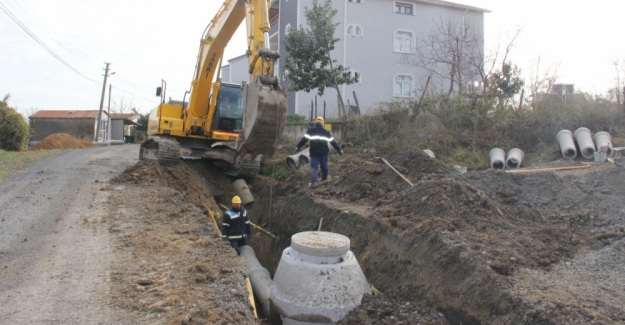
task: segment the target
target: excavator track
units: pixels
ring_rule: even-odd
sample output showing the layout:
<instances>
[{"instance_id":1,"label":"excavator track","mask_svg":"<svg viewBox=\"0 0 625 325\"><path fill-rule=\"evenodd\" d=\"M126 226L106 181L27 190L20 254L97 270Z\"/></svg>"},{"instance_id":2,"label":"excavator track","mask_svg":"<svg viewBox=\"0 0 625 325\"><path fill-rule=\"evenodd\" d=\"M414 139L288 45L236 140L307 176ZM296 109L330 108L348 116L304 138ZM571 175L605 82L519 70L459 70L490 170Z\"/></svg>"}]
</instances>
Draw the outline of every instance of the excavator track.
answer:
<instances>
[{"instance_id":1,"label":"excavator track","mask_svg":"<svg viewBox=\"0 0 625 325\"><path fill-rule=\"evenodd\" d=\"M221 168L224 174L235 177L248 178L252 178L256 176L259 172L260 168L260 164L262 156L258 155L255 159L252 160L250 155L246 155L243 159L238 159L235 165L233 165L223 162L216 162L215 164Z\"/></svg>"},{"instance_id":2,"label":"excavator track","mask_svg":"<svg viewBox=\"0 0 625 325\"><path fill-rule=\"evenodd\" d=\"M173 164L180 161L180 146L175 139L166 137L150 137L140 146L139 159L142 160L156 160L163 165Z\"/></svg>"}]
</instances>

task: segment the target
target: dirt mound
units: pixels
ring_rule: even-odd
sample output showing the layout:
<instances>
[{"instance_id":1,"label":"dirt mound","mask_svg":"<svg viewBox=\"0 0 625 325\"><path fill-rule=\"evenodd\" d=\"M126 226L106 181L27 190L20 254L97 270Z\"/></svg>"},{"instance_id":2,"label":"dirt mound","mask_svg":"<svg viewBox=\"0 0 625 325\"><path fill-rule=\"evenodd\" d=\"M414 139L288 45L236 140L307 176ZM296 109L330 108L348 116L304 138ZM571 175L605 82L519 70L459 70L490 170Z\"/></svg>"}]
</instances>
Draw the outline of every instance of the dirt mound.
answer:
<instances>
[{"instance_id":1,"label":"dirt mound","mask_svg":"<svg viewBox=\"0 0 625 325\"><path fill-rule=\"evenodd\" d=\"M64 149L79 149L92 147L94 146L91 142L85 141L78 141L68 134L64 133L58 133L56 134L52 134L43 139L42 141L35 145L28 148L28 150L37 150Z\"/></svg>"},{"instance_id":2,"label":"dirt mound","mask_svg":"<svg viewBox=\"0 0 625 325\"><path fill-rule=\"evenodd\" d=\"M439 324L585 324L592 320L597 324L613 323L625 316L619 306L625 299L625 293L610 289L609 279L624 275L609 260L624 245L625 231L615 222L623 195L599 190L622 172L613 170L580 178L562 178L553 174L514 175L502 173L480 172L459 175L450 168L414 149L405 149L392 154L386 159L415 184L412 188L384 164L375 160L367 162L341 177L322 184L315 190L303 189L292 191L274 203L273 214L272 231L280 235L278 242L258 246L259 255L266 257L263 262L271 271L276 269L281 250L288 246L290 235L316 228L323 217L323 230L344 234L350 238L352 247L368 279L384 295L364 299L362 304L339 324L397 324ZM599 274L589 279L590 270L604 270L607 277ZM618 208L599 208L608 201ZM569 283L577 283L585 292L572 288ZM438 310L446 320L434 320ZM564 193L568 198L562 199L558 193ZM557 283L553 289L548 283Z\"/></svg>"}]
</instances>

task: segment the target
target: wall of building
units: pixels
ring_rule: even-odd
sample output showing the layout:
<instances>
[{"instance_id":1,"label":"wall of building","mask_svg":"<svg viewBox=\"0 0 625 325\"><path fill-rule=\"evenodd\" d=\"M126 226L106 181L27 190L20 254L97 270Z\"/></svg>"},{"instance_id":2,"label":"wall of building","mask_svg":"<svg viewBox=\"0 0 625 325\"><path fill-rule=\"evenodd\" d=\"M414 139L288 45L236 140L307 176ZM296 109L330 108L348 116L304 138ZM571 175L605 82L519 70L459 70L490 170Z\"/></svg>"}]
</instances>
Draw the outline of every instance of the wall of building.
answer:
<instances>
[{"instance_id":1,"label":"wall of building","mask_svg":"<svg viewBox=\"0 0 625 325\"><path fill-rule=\"evenodd\" d=\"M31 141L40 141L51 134L60 133L66 133L79 140L92 141L95 133L95 119L45 119L31 118L30 123L33 133L31 137Z\"/></svg>"}]
</instances>

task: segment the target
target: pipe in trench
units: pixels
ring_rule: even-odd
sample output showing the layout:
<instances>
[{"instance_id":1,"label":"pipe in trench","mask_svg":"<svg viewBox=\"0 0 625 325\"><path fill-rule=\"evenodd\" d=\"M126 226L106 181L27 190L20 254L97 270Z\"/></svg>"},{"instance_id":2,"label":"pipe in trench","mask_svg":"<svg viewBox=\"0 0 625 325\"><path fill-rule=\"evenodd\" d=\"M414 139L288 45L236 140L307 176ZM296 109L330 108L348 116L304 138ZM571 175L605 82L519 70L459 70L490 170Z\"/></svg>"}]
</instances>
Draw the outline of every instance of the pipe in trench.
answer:
<instances>
[{"instance_id":1,"label":"pipe in trench","mask_svg":"<svg viewBox=\"0 0 625 325\"><path fill-rule=\"evenodd\" d=\"M270 308L271 304L269 299L270 297L270 289L272 282L270 272L260 264L252 247L248 245L240 247L240 255L244 258L248 272L248 273L254 296L259 300L262 306L262 311L266 317L270 317Z\"/></svg>"},{"instance_id":2,"label":"pipe in trench","mask_svg":"<svg viewBox=\"0 0 625 325\"><path fill-rule=\"evenodd\" d=\"M580 152L585 159L593 159L595 152L595 146L591 136L591 131L584 127L580 127L574 132L574 136L577 142Z\"/></svg>"},{"instance_id":3,"label":"pipe in trench","mask_svg":"<svg viewBox=\"0 0 625 325\"><path fill-rule=\"evenodd\" d=\"M508 152L506 162L506 168L511 169L515 169L520 167L524 157L524 154L522 150L517 148L513 148Z\"/></svg>"},{"instance_id":4,"label":"pipe in trench","mask_svg":"<svg viewBox=\"0 0 625 325\"><path fill-rule=\"evenodd\" d=\"M489 155L490 163L491 168L495 170L501 170L505 169L505 152L501 149L499 148L495 148L490 151Z\"/></svg>"},{"instance_id":5,"label":"pipe in trench","mask_svg":"<svg viewBox=\"0 0 625 325\"><path fill-rule=\"evenodd\" d=\"M573 134L571 131L564 129L566 130L561 130L557 133L556 138L560 146L562 156L567 159L574 160L577 156L577 150L573 138Z\"/></svg>"},{"instance_id":6,"label":"pipe in trench","mask_svg":"<svg viewBox=\"0 0 625 325\"><path fill-rule=\"evenodd\" d=\"M234 189L236 194L240 197L243 205L254 202L255 200L244 179L238 179L232 183Z\"/></svg>"}]
</instances>

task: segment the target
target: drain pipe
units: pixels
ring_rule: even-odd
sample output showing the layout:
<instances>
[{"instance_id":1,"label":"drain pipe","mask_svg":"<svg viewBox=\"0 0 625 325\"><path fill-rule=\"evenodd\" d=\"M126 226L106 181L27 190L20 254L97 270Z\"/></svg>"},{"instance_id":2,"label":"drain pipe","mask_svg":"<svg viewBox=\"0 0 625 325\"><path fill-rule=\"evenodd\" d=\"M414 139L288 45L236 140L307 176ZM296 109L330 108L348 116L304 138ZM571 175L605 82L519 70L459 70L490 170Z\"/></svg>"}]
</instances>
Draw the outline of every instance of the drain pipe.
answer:
<instances>
[{"instance_id":1,"label":"drain pipe","mask_svg":"<svg viewBox=\"0 0 625 325\"><path fill-rule=\"evenodd\" d=\"M596 144L597 150L601 151L603 147L607 147L607 153L606 157L612 157L613 155L613 146L611 142L611 137L609 133L602 131L597 133L596 133L594 137L594 140Z\"/></svg>"},{"instance_id":2,"label":"drain pipe","mask_svg":"<svg viewBox=\"0 0 625 325\"><path fill-rule=\"evenodd\" d=\"M524 158L524 154L522 150L517 148L513 148L508 152L506 162L506 168L511 169L515 169L520 167L523 159Z\"/></svg>"},{"instance_id":3,"label":"drain pipe","mask_svg":"<svg viewBox=\"0 0 625 325\"><path fill-rule=\"evenodd\" d=\"M595 146L592 139L590 130L584 127L580 127L574 132L574 136L577 142L579 148L582 155L585 159L593 159L595 151Z\"/></svg>"},{"instance_id":4,"label":"drain pipe","mask_svg":"<svg viewBox=\"0 0 625 325\"><path fill-rule=\"evenodd\" d=\"M262 311L266 317L270 317L270 289L272 282L270 272L260 264L252 247L248 245L239 248L240 250L240 256L244 258L246 265L254 296L259 300L262 306Z\"/></svg>"},{"instance_id":5,"label":"drain pipe","mask_svg":"<svg viewBox=\"0 0 625 325\"><path fill-rule=\"evenodd\" d=\"M301 157L304 156L308 158L309 156L309 148L306 149L295 154L287 157L285 162L288 168L294 170L298 170L301 165L302 160Z\"/></svg>"},{"instance_id":6,"label":"drain pipe","mask_svg":"<svg viewBox=\"0 0 625 325\"><path fill-rule=\"evenodd\" d=\"M502 149L498 148L494 148L489 152L490 164L491 168L495 170L501 170L505 169L505 153Z\"/></svg>"},{"instance_id":7,"label":"drain pipe","mask_svg":"<svg viewBox=\"0 0 625 325\"><path fill-rule=\"evenodd\" d=\"M429 156L432 158L435 158L435 154L433 153L434 152L428 149L424 149L423 152L424 152Z\"/></svg>"},{"instance_id":8,"label":"drain pipe","mask_svg":"<svg viewBox=\"0 0 625 325\"><path fill-rule=\"evenodd\" d=\"M309 149L307 149L303 151L299 157L299 162L300 166L308 165L310 162L310 158Z\"/></svg>"},{"instance_id":9,"label":"drain pipe","mask_svg":"<svg viewBox=\"0 0 625 325\"><path fill-rule=\"evenodd\" d=\"M244 179L239 179L232 183L232 184L236 194L241 198L243 206L244 205L246 205L255 201L255 200L248 187Z\"/></svg>"},{"instance_id":10,"label":"drain pipe","mask_svg":"<svg viewBox=\"0 0 625 325\"><path fill-rule=\"evenodd\" d=\"M570 131L565 129L558 132L556 138L560 146L562 156L567 159L574 160L577 155L577 150L573 138L573 133Z\"/></svg>"}]
</instances>

